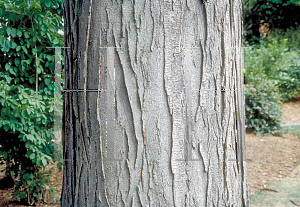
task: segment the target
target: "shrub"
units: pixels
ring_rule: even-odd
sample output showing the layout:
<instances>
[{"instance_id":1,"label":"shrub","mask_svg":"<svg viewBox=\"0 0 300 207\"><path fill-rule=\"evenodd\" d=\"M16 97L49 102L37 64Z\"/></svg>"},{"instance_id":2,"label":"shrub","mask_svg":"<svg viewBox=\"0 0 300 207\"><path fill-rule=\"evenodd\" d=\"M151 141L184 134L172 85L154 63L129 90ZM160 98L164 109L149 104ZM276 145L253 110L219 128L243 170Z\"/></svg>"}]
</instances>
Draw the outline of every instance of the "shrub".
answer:
<instances>
[{"instance_id":1,"label":"shrub","mask_svg":"<svg viewBox=\"0 0 300 207\"><path fill-rule=\"evenodd\" d=\"M274 84L271 80L265 79L258 80L260 81L250 83L245 86L245 102L246 120L247 130L254 133L259 136L265 136L273 134L274 135L282 135L282 130L281 126L282 110L280 106L279 107L280 101L280 96Z\"/></svg>"},{"instance_id":2,"label":"shrub","mask_svg":"<svg viewBox=\"0 0 300 207\"><path fill-rule=\"evenodd\" d=\"M288 39L287 46L291 51L299 51L300 47L300 26L296 27L298 28L290 28L286 30L288 31L284 31L280 29L275 29L270 35L270 37L275 39L279 41L283 39Z\"/></svg>"},{"instance_id":3,"label":"shrub","mask_svg":"<svg viewBox=\"0 0 300 207\"><path fill-rule=\"evenodd\" d=\"M49 185L49 180L46 176L47 173L51 173L51 170L47 172L43 170L46 165L53 160L54 152L54 146L52 142L53 138L54 104L52 97L45 97L36 94L34 90L26 88L21 85L16 86L7 84L4 80L0 80L0 106L1 110L0 121L0 131L1 135L0 144L0 149L2 157L6 162L6 176L10 176L19 177L15 184L16 184L15 190L13 195L21 199L26 199L29 204L37 200L41 199L46 190L46 186ZM0 71L2 77L3 75Z\"/></svg>"},{"instance_id":4,"label":"shrub","mask_svg":"<svg viewBox=\"0 0 300 207\"><path fill-rule=\"evenodd\" d=\"M30 204L39 199L42 199L49 182L46 174L51 172L45 172L45 166L52 161L55 148L53 141L53 117L54 119L53 101L54 87L53 83L54 59L54 49L46 47L63 46L63 37L57 33L58 29L62 29L63 1L59 0L48 1L42 0L32 0L28 1L20 0L0 0L0 74L1 78L0 83L0 129L2 132L0 141L1 149L0 159L6 161L6 175L20 178L14 181L16 186L13 196L25 200Z\"/></svg>"},{"instance_id":5,"label":"shrub","mask_svg":"<svg viewBox=\"0 0 300 207\"><path fill-rule=\"evenodd\" d=\"M245 52L246 78L246 82L251 82L253 83L259 81L259 78L268 79L272 80L280 94L280 101L286 101L290 99L294 96L298 94L300 90L300 59L298 51L291 51L288 46L288 39L277 40L276 38L273 38L268 41L261 41L261 45L256 45L251 48L246 50Z\"/></svg>"}]
</instances>

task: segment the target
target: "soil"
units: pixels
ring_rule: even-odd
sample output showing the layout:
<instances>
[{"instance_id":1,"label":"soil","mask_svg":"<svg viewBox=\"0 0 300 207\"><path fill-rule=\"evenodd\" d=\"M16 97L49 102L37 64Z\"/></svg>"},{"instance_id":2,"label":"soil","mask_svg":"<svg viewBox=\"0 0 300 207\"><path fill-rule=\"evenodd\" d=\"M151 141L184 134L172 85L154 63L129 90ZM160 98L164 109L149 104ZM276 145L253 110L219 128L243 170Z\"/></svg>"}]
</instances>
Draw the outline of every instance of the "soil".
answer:
<instances>
[{"instance_id":1,"label":"soil","mask_svg":"<svg viewBox=\"0 0 300 207\"><path fill-rule=\"evenodd\" d=\"M246 140L247 166L247 172L249 187L250 201L252 207L261 206L277 206L297 206L300 202L300 165L296 166L300 159L300 136L293 134L286 134L281 137L274 136L260 137L246 133ZM283 104L283 123L300 123L300 98ZM8 189L0 189L0 207L12 206L16 206L20 207L25 205L21 205L17 198L12 198L13 187ZM55 196L59 202L62 187L62 177L63 173L58 171L54 162L52 165L47 166L47 170L54 166L55 169L51 177L50 186L55 188L57 192ZM59 203L54 203L54 200L48 196L47 202L36 204L36 206L42 206L46 207L55 206L60 206ZM4 173L0 174L0 179L4 177ZM282 200L282 202L276 200L276 198ZM0 169L4 169L1 165Z\"/></svg>"},{"instance_id":2,"label":"soil","mask_svg":"<svg viewBox=\"0 0 300 207\"><path fill-rule=\"evenodd\" d=\"M281 104L283 107L283 115L282 122L283 124L290 123L300 123L300 95L299 98L295 98L288 102Z\"/></svg>"},{"instance_id":3,"label":"soil","mask_svg":"<svg viewBox=\"0 0 300 207\"><path fill-rule=\"evenodd\" d=\"M275 191L262 191L258 192L250 198L251 207L291 207L300 206L300 165L298 165L287 177L280 181L277 181L267 186L267 189L271 189Z\"/></svg>"},{"instance_id":4,"label":"soil","mask_svg":"<svg viewBox=\"0 0 300 207\"><path fill-rule=\"evenodd\" d=\"M300 136L289 134L283 135L283 137L270 136L262 137L258 137L252 134L246 134L246 145L247 167L247 172L249 187L249 194L250 196L262 189L266 188L268 184L280 180L284 178L292 172L299 161L300 157Z\"/></svg>"}]
</instances>

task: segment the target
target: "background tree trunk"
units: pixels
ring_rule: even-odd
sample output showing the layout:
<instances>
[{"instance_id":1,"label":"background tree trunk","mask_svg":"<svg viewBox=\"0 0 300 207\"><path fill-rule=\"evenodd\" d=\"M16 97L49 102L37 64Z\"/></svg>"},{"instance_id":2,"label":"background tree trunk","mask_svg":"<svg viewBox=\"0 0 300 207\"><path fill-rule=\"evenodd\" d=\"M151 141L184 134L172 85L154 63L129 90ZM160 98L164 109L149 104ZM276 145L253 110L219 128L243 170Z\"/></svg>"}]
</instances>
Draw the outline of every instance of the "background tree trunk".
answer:
<instances>
[{"instance_id":1,"label":"background tree trunk","mask_svg":"<svg viewBox=\"0 0 300 207\"><path fill-rule=\"evenodd\" d=\"M245 156L245 138L244 123L242 55L242 0L214 0L210 1L188 0L92 1L74 1L65 0L65 46L70 48L65 50L65 89L82 89L82 92L67 92L64 96L65 121L64 176L61 206L216 206L249 206Z\"/></svg>"}]
</instances>

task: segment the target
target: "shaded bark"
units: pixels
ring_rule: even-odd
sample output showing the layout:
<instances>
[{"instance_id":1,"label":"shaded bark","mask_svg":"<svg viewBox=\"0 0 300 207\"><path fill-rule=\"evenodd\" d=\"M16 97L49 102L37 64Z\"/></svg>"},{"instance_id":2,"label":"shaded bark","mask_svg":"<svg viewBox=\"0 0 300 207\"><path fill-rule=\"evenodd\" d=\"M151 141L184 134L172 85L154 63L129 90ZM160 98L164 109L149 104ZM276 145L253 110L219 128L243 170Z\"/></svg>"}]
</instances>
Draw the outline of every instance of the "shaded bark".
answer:
<instances>
[{"instance_id":1,"label":"shaded bark","mask_svg":"<svg viewBox=\"0 0 300 207\"><path fill-rule=\"evenodd\" d=\"M183 0L103 1L65 1L65 46L71 49L65 49L65 89L82 89L84 92L69 92L64 94L65 124L64 172L63 187L61 202L62 206L249 206L245 156L245 145L242 58L242 0L216 1ZM112 48L105 47L114 47L114 75L110 63ZM91 89L102 90L85 92Z\"/></svg>"}]
</instances>

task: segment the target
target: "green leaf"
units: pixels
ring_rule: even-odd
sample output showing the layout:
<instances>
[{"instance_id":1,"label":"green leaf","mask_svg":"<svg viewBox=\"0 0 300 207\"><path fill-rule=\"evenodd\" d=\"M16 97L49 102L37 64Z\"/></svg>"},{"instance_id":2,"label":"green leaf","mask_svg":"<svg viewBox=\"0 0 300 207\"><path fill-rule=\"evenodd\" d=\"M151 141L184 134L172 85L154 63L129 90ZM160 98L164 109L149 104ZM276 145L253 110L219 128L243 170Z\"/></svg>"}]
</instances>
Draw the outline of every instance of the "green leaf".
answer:
<instances>
[{"instance_id":1,"label":"green leaf","mask_svg":"<svg viewBox=\"0 0 300 207\"><path fill-rule=\"evenodd\" d=\"M5 76L6 82L8 82L10 85L11 81L11 77L7 76Z\"/></svg>"},{"instance_id":2,"label":"green leaf","mask_svg":"<svg viewBox=\"0 0 300 207\"><path fill-rule=\"evenodd\" d=\"M2 36L0 36L0 42L1 46L2 46L5 40L6 39Z\"/></svg>"},{"instance_id":3,"label":"green leaf","mask_svg":"<svg viewBox=\"0 0 300 207\"><path fill-rule=\"evenodd\" d=\"M46 159L42 159L42 163L45 167L47 164L47 160Z\"/></svg>"},{"instance_id":4,"label":"green leaf","mask_svg":"<svg viewBox=\"0 0 300 207\"><path fill-rule=\"evenodd\" d=\"M27 55L28 53L27 48L24 46L22 46L22 48Z\"/></svg>"},{"instance_id":5,"label":"green leaf","mask_svg":"<svg viewBox=\"0 0 300 207\"><path fill-rule=\"evenodd\" d=\"M48 78L44 79L45 84L48 86L49 86L52 81L52 79L51 78Z\"/></svg>"},{"instance_id":6,"label":"green leaf","mask_svg":"<svg viewBox=\"0 0 300 207\"><path fill-rule=\"evenodd\" d=\"M4 52L8 52L11 46L10 41L6 40L5 40L3 45L2 46L2 51Z\"/></svg>"},{"instance_id":7,"label":"green leaf","mask_svg":"<svg viewBox=\"0 0 300 207\"><path fill-rule=\"evenodd\" d=\"M58 170L59 168L59 172L63 171L62 170L63 165L62 162L58 162L57 165Z\"/></svg>"},{"instance_id":8,"label":"green leaf","mask_svg":"<svg viewBox=\"0 0 300 207\"><path fill-rule=\"evenodd\" d=\"M6 159L8 154L6 153L8 152L2 152L3 158Z\"/></svg>"},{"instance_id":9,"label":"green leaf","mask_svg":"<svg viewBox=\"0 0 300 207\"><path fill-rule=\"evenodd\" d=\"M25 146L28 150L29 148L31 145L31 144L28 140L25 144Z\"/></svg>"},{"instance_id":10,"label":"green leaf","mask_svg":"<svg viewBox=\"0 0 300 207\"><path fill-rule=\"evenodd\" d=\"M31 153L33 154L29 154L31 155L29 156L32 161L35 157L35 153Z\"/></svg>"},{"instance_id":11,"label":"green leaf","mask_svg":"<svg viewBox=\"0 0 300 207\"><path fill-rule=\"evenodd\" d=\"M10 125L5 125L4 128L5 131L8 131L10 127L8 126Z\"/></svg>"},{"instance_id":12,"label":"green leaf","mask_svg":"<svg viewBox=\"0 0 300 207\"><path fill-rule=\"evenodd\" d=\"M9 63L6 63L5 68L7 72L10 68L11 67Z\"/></svg>"},{"instance_id":13,"label":"green leaf","mask_svg":"<svg viewBox=\"0 0 300 207\"><path fill-rule=\"evenodd\" d=\"M58 44L59 42L58 38L57 40L56 38L53 42L53 44Z\"/></svg>"},{"instance_id":14,"label":"green leaf","mask_svg":"<svg viewBox=\"0 0 300 207\"><path fill-rule=\"evenodd\" d=\"M9 37L11 34L11 28L9 26L6 30L6 31Z\"/></svg>"},{"instance_id":15,"label":"green leaf","mask_svg":"<svg viewBox=\"0 0 300 207\"><path fill-rule=\"evenodd\" d=\"M39 9L41 9L41 7L39 3L38 2L34 2L33 0L32 4L33 6Z\"/></svg>"},{"instance_id":16,"label":"green leaf","mask_svg":"<svg viewBox=\"0 0 300 207\"><path fill-rule=\"evenodd\" d=\"M35 139L33 135L32 134L28 134L27 136L26 134L27 139L31 141L34 141Z\"/></svg>"},{"instance_id":17,"label":"green leaf","mask_svg":"<svg viewBox=\"0 0 300 207\"><path fill-rule=\"evenodd\" d=\"M28 114L26 110L22 110L21 115L25 118L27 119L28 118ZM23 100L21 101L25 101L26 104L26 100ZM23 103L22 102L22 104L23 104ZM31 134L31 136L32 136L32 135Z\"/></svg>"},{"instance_id":18,"label":"green leaf","mask_svg":"<svg viewBox=\"0 0 300 207\"><path fill-rule=\"evenodd\" d=\"M38 67L36 69L38 74L40 74L42 70L40 69L42 68Z\"/></svg>"},{"instance_id":19,"label":"green leaf","mask_svg":"<svg viewBox=\"0 0 300 207\"><path fill-rule=\"evenodd\" d=\"M51 2L49 1L45 1L45 3L46 7L50 7L51 6Z\"/></svg>"},{"instance_id":20,"label":"green leaf","mask_svg":"<svg viewBox=\"0 0 300 207\"><path fill-rule=\"evenodd\" d=\"M17 46L18 45L14 42L11 43L11 48L15 49Z\"/></svg>"},{"instance_id":21,"label":"green leaf","mask_svg":"<svg viewBox=\"0 0 300 207\"><path fill-rule=\"evenodd\" d=\"M29 33L28 32L24 32L24 34L25 38L29 38Z\"/></svg>"},{"instance_id":22,"label":"green leaf","mask_svg":"<svg viewBox=\"0 0 300 207\"><path fill-rule=\"evenodd\" d=\"M16 49L17 52L21 50L21 46L17 46Z\"/></svg>"},{"instance_id":23,"label":"green leaf","mask_svg":"<svg viewBox=\"0 0 300 207\"><path fill-rule=\"evenodd\" d=\"M15 78L14 81L15 85L16 84L19 82L19 78Z\"/></svg>"},{"instance_id":24,"label":"green leaf","mask_svg":"<svg viewBox=\"0 0 300 207\"><path fill-rule=\"evenodd\" d=\"M27 108L27 112L29 116L31 113L31 112L30 108Z\"/></svg>"},{"instance_id":25,"label":"green leaf","mask_svg":"<svg viewBox=\"0 0 300 207\"><path fill-rule=\"evenodd\" d=\"M10 13L10 21L11 19L14 23L17 19L15 18L18 16L14 13Z\"/></svg>"},{"instance_id":26,"label":"green leaf","mask_svg":"<svg viewBox=\"0 0 300 207\"><path fill-rule=\"evenodd\" d=\"M47 30L44 24L43 26L42 24L41 29L42 31L46 31Z\"/></svg>"},{"instance_id":27,"label":"green leaf","mask_svg":"<svg viewBox=\"0 0 300 207\"><path fill-rule=\"evenodd\" d=\"M49 139L50 137L50 132L48 131L46 131L46 135Z\"/></svg>"},{"instance_id":28,"label":"green leaf","mask_svg":"<svg viewBox=\"0 0 300 207\"><path fill-rule=\"evenodd\" d=\"M18 66L20 64L20 60L17 58L15 58L14 61L16 66Z\"/></svg>"},{"instance_id":29,"label":"green leaf","mask_svg":"<svg viewBox=\"0 0 300 207\"><path fill-rule=\"evenodd\" d=\"M21 199L26 197L26 193L24 192L20 192L22 193L18 195L20 195L19 198L21 198Z\"/></svg>"},{"instance_id":30,"label":"green leaf","mask_svg":"<svg viewBox=\"0 0 300 207\"><path fill-rule=\"evenodd\" d=\"M12 27L11 32L12 37L16 37L17 33L17 31L14 27L13 29Z\"/></svg>"},{"instance_id":31,"label":"green leaf","mask_svg":"<svg viewBox=\"0 0 300 207\"><path fill-rule=\"evenodd\" d=\"M50 150L47 146L45 149L45 150L47 154L50 154Z\"/></svg>"},{"instance_id":32,"label":"green leaf","mask_svg":"<svg viewBox=\"0 0 300 207\"><path fill-rule=\"evenodd\" d=\"M22 33L19 29L17 32L18 37L21 37L22 35Z\"/></svg>"},{"instance_id":33,"label":"green leaf","mask_svg":"<svg viewBox=\"0 0 300 207\"><path fill-rule=\"evenodd\" d=\"M34 83L35 79L35 78L31 76L29 79L29 83Z\"/></svg>"},{"instance_id":34,"label":"green leaf","mask_svg":"<svg viewBox=\"0 0 300 207\"><path fill-rule=\"evenodd\" d=\"M16 75L14 68L15 67L10 67L9 72L14 75Z\"/></svg>"}]
</instances>

